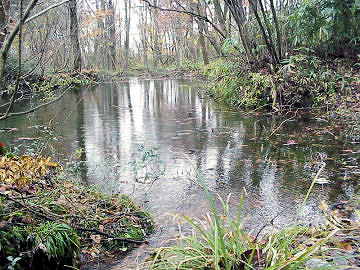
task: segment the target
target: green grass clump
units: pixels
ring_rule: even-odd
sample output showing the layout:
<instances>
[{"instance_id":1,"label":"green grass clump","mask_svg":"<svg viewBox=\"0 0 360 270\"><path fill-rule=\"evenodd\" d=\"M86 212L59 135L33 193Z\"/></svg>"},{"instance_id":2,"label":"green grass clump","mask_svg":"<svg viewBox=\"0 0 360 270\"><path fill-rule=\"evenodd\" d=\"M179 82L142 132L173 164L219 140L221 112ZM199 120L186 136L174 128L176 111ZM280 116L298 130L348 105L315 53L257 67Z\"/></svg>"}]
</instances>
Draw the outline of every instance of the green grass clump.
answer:
<instances>
[{"instance_id":1,"label":"green grass clump","mask_svg":"<svg viewBox=\"0 0 360 270\"><path fill-rule=\"evenodd\" d=\"M176 245L168 247L162 247L153 255L150 269L222 269L230 270L237 269L307 269L306 263L312 259L320 259L327 270L335 266L331 264L329 252L337 247L335 236L339 234L340 229L333 225L322 228L312 228L294 225L272 234L266 234L261 237L253 237L246 234L242 228L243 221L241 213L243 196L240 197L235 218L229 211L229 195L226 201L219 198L222 205L222 212L217 211L214 200L206 187L202 177L198 174L198 178L207 198L211 211L202 219L193 220L185 216L181 216L182 220L192 228L192 233L183 233L179 224L180 234Z\"/></svg>"}]
</instances>

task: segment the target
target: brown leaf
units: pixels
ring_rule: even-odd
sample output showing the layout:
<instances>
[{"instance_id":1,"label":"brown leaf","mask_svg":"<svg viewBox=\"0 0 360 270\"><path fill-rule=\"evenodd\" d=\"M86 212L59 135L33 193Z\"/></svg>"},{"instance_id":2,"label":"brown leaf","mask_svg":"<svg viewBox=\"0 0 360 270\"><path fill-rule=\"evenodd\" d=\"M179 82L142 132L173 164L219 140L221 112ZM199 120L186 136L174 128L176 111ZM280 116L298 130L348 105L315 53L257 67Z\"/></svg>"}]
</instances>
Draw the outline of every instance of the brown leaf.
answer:
<instances>
[{"instance_id":1,"label":"brown leaf","mask_svg":"<svg viewBox=\"0 0 360 270\"><path fill-rule=\"evenodd\" d=\"M349 251L353 250L351 243L352 245L352 243L348 241L339 241L337 244L338 248Z\"/></svg>"},{"instance_id":2,"label":"brown leaf","mask_svg":"<svg viewBox=\"0 0 360 270\"><path fill-rule=\"evenodd\" d=\"M27 214L28 215L26 215L22 218L21 222L27 224L32 224L33 220L31 216Z\"/></svg>"},{"instance_id":3,"label":"brown leaf","mask_svg":"<svg viewBox=\"0 0 360 270\"><path fill-rule=\"evenodd\" d=\"M94 235L90 235L90 237L95 243L99 244L101 241L101 236L98 234Z\"/></svg>"},{"instance_id":4,"label":"brown leaf","mask_svg":"<svg viewBox=\"0 0 360 270\"><path fill-rule=\"evenodd\" d=\"M64 195L60 195L60 196L57 201L57 203L58 203L62 205L66 205L67 203L66 197Z\"/></svg>"},{"instance_id":5,"label":"brown leaf","mask_svg":"<svg viewBox=\"0 0 360 270\"><path fill-rule=\"evenodd\" d=\"M107 218L109 219L105 219L101 222L104 224L107 224L115 221L113 220L115 219Z\"/></svg>"},{"instance_id":6,"label":"brown leaf","mask_svg":"<svg viewBox=\"0 0 360 270\"><path fill-rule=\"evenodd\" d=\"M67 181L65 182L64 183L64 187L69 188L73 187L74 186L72 182Z\"/></svg>"}]
</instances>

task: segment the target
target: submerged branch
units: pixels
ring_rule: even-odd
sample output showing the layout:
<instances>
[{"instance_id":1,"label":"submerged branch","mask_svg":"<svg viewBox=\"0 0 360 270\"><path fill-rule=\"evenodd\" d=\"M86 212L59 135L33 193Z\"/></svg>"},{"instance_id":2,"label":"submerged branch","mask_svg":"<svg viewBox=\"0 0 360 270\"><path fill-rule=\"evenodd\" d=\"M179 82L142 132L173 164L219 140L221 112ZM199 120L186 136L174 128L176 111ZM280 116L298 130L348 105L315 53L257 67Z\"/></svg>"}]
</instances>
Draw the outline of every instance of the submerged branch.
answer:
<instances>
[{"instance_id":1,"label":"submerged branch","mask_svg":"<svg viewBox=\"0 0 360 270\"><path fill-rule=\"evenodd\" d=\"M141 241L124 238L120 238L116 236L100 231L101 230L87 228L81 227L74 227L75 230L90 232L91 232L107 237L107 239L101 239L104 240L114 240L128 243L139 244L143 244L148 242L146 241Z\"/></svg>"},{"instance_id":2,"label":"submerged branch","mask_svg":"<svg viewBox=\"0 0 360 270\"><path fill-rule=\"evenodd\" d=\"M3 120L9 117L14 116L19 116L31 113L41 108L51 104L54 103L62 98L72 87L73 86L69 86L64 90L65 91L56 98L52 100L45 103L39 105L28 110L20 112L4 114L0 114L0 120Z\"/></svg>"}]
</instances>

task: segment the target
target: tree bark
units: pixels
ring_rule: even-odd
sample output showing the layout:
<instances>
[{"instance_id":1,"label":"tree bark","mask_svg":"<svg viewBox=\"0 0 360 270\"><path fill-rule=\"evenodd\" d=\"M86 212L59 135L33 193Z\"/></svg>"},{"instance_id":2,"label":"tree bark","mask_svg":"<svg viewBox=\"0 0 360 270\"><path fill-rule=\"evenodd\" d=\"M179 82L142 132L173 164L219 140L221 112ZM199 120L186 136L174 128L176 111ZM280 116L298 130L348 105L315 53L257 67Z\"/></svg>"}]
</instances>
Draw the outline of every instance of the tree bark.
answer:
<instances>
[{"instance_id":1,"label":"tree bark","mask_svg":"<svg viewBox=\"0 0 360 270\"><path fill-rule=\"evenodd\" d=\"M209 63L208 53L207 51L206 44L203 32L203 28L200 24L204 22L200 22L199 25L199 43L201 47L202 57L203 55L203 61L204 65L208 65Z\"/></svg>"},{"instance_id":2,"label":"tree bark","mask_svg":"<svg viewBox=\"0 0 360 270\"><path fill-rule=\"evenodd\" d=\"M278 56L281 61L282 57L282 50L281 35L280 28L276 12L273 0L270 0L270 5L273 17L274 22L275 24L276 34L277 38Z\"/></svg>"},{"instance_id":3,"label":"tree bark","mask_svg":"<svg viewBox=\"0 0 360 270\"><path fill-rule=\"evenodd\" d=\"M73 53L73 69L76 71L81 71L82 66L81 53L80 45L79 40L79 29L77 17L77 7L76 0L70 0L69 4L70 24L70 32L71 42Z\"/></svg>"}]
</instances>

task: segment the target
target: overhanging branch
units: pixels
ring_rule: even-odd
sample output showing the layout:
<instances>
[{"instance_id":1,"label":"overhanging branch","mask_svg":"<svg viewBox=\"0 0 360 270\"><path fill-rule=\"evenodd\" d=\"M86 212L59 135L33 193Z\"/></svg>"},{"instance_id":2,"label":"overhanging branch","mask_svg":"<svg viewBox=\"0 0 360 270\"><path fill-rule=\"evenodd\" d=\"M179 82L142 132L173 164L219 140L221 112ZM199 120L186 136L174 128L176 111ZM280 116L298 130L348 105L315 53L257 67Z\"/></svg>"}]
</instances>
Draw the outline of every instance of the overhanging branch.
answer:
<instances>
[{"instance_id":1,"label":"overhanging branch","mask_svg":"<svg viewBox=\"0 0 360 270\"><path fill-rule=\"evenodd\" d=\"M68 86L64 91L62 94L61 94L55 99L45 103L43 103L37 106L25 111L6 114L0 114L0 120L3 120L9 117L14 116L19 116L31 113L41 108L51 104L61 99L65 94L67 92L72 88L72 86Z\"/></svg>"}]
</instances>

